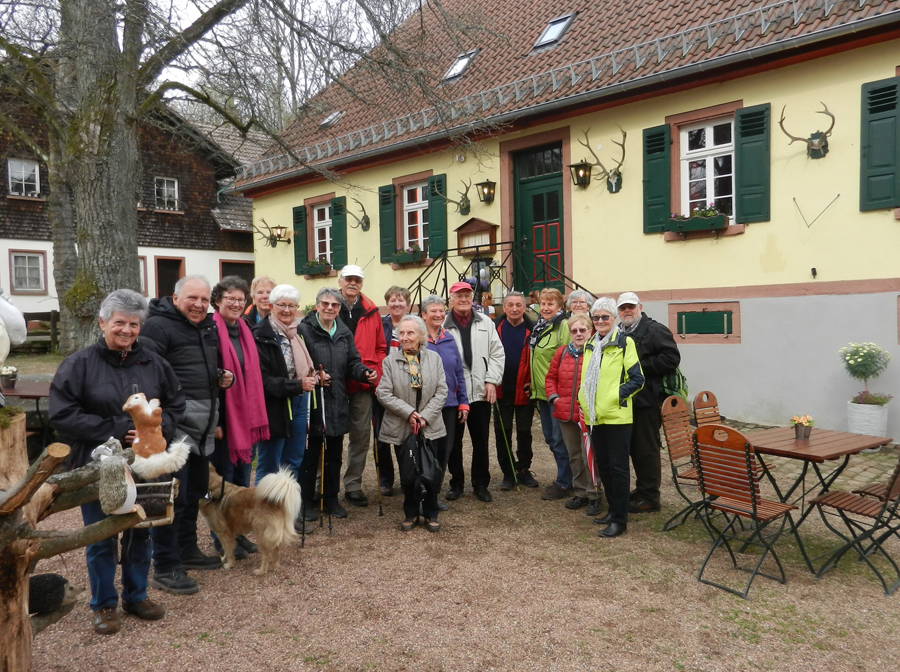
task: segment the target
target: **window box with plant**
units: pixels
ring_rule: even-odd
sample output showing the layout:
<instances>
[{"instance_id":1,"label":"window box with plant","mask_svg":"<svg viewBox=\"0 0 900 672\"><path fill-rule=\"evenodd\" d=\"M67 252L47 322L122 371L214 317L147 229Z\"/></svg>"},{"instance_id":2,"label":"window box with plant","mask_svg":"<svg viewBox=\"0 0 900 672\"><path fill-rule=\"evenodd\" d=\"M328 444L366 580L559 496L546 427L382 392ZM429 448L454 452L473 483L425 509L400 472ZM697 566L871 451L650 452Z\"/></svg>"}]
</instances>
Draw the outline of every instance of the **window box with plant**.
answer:
<instances>
[{"instance_id":1,"label":"window box with plant","mask_svg":"<svg viewBox=\"0 0 900 672\"><path fill-rule=\"evenodd\" d=\"M891 359L891 354L873 343L851 343L839 351L845 369L851 377L864 382L865 390L858 393L848 403L848 431L855 433L881 437L886 435L888 415L888 409L886 405L893 397L889 394L868 391L868 379L877 377L886 370ZM876 452L880 449L876 448L865 452Z\"/></svg>"},{"instance_id":2,"label":"window box with plant","mask_svg":"<svg viewBox=\"0 0 900 672\"><path fill-rule=\"evenodd\" d=\"M397 249L392 259L393 262L401 265L420 263L427 257L427 251L421 249L418 244L414 244L405 249Z\"/></svg>"},{"instance_id":3,"label":"window box with plant","mask_svg":"<svg viewBox=\"0 0 900 672\"><path fill-rule=\"evenodd\" d=\"M728 224L728 215L719 211L714 203L710 203L706 208L696 207L688 216L672 213L665 229L672 232L681 233L696 231L717 230L726 228Z\"/></svg>"},{"instance_id":4,"label":"window box with plant","mask_svg":"<svg viewBox=\"0 0 900 672\"><path fill-rule=\"evenodd\" d=\"M301 269L304 275L315 276L322 275L326 275L330 273L332 269L332 265L324 255L317 260L308 261Z\"/></svg>"}]
</instances>

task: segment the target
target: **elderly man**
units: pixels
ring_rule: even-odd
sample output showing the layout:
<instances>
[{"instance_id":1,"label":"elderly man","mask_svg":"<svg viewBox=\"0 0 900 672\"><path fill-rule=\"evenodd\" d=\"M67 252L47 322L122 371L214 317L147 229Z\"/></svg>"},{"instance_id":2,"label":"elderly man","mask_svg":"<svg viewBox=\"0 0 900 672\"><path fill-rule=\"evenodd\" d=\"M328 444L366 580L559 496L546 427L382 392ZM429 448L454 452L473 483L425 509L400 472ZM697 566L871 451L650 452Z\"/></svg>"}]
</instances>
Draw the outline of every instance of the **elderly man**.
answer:
<instances>
[{"instance_id":1,"label":"elderly man","mask_svg":"<svg viewBox=\"0 0 900 672\"><path fill-rule=\"evenodd\" d=\"M349 503L361 507L367 506L368 500L361 488L361 481L366 462L372 427L374 391L382 372L382 363L386 355L386 343L382 320L378 307L361 292L365 275L358 265L347 265L340 271L339 286L342 299L340 313L340 321L348 327L353 337L363 365L377 373L374 384L351 379L347 381L347 392L350 408L350 420L347 463L344 479L344 496Z\"/></svg>"},{"instance_id":2,"label":"elderly man","mask_svg":"<svg viewBox=\"0 0 900 672\"><path fill-rule=\"evenodd\" d=\"M639 297L633 292L625 292L618 298L617 307L622 330L634 340L645 379L644 388L633 398L633 423L630 447L630 454L636 478L636 488L630 494L628 511L635 514L660 511L661 461L661 445L659 433L661 422L661 404L664 399L661 382L663 376L674 371L680 363L680 354L672 334L668 328L643 313Z\"/></svg>"},{"instance_id":3,"label":"elderly man","mask_svg":"<svg viewBox=\"0 0 900 672\"><path fill-rule=\"evenodd\" d=\"M233 373L226 371L219 372L217 327L208 311L210 300L210 285L203 276L195 275L182 278L176 284L173 296L150 301L150 315L141 331L141 341L170 363L183 389L186 400L186 411L176 428L176 437L186 436L191 446L189 458L180 471L172 475L179 480L180 485L175 504L174 522L170 525L152 528L154 575L152 585L173 594L191 594L200 590L195 580L185 574L184 569L216 569L222 566L219 557L204 555L197 544L197 518L200 500L206 495L208 488L208 462L214 448L214 434L217 423L218 389L229 387L233 381Z\"/></svg>"},{"instance_id":4,"label":"elderly man","mask_svg":"<svg viewBox=\"0 0 900 672\"><path fill-rule=\"evenodd\" d=\"M504 315L497 320L497 331L504 349L505 359L502 382L497 391L497 400L494 409L494 425L497 456L503 475L500 490L511 490L517 483L529 487L538 487L538 483L529 470L533 458L532 437L532 427L535 404L530 398L530 350L527 343L534 323L525 315L526 307L524 293L511 290L504 299ZM513 425L516 431L516 450L513 458L512 441Z\"/></svg>"},{"instance_id":5,"label":"elderly man","mask_svg":"<svg viewBox=\"0 0 900 672\"><path fill-rule=\"evenodd\" d=\"M487 316L474 310L472 286L464 282L456 282L450 289L450 299L451 311L444 323L444 328L455 338L462 360L470 407L466 423L460 423L456 429L448 465L451 476L446 499L452 501L458 499L462 495L465 478L462 452L463 424L467 424L472 445L471 481L475 497L484 502L491 502L492 496L488 489L490 481L488 441L491 407L497 399L497 386L502 382L505 359L504 349L493 323Z\"/></svg>"}]
</instances>

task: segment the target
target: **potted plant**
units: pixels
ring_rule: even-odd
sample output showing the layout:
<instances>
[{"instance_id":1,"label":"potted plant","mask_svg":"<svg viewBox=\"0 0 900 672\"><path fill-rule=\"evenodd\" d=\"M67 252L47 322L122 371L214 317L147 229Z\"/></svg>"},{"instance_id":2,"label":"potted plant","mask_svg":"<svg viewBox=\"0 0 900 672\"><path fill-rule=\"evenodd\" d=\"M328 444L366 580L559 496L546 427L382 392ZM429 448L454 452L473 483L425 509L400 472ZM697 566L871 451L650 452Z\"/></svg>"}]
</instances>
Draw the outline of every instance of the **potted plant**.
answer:
<instances>
[{"instance_id":1,"label":"potted plant","mask_svg":"<svg viewBox=\"0 0 900 672\"><path fill-rule=\"evenodd\" d=\"M875 436L886 436L888 411L886 405L893 395L882 393L873 393L868 390L868 379L877 377L886 370L892 355L873 343L851 343L839 351L845 369L851 377L864 382L865 390L860 392L848 402L848 428L850 432Z\"/></svg>"},{"instance_id":2,"label":"potted plant","mask_svg":"<svg viewBox=\"0 0 900 672\"><path fill-rule=\"evenodd\" d=\"M416 243L407 248L398 248L393 258L394 263L403 264L418 263L424 260L426 256L426 252L420 248L418 244Z\"/></svg>"},{"instance_id":3,"label":"potted plant","mask_svg":"<svg viewBox=\"0 0 900 672\"><path fill-rule=\"evenodd\" d=\"M665 227L667 231L682 233L696 231L726 229L728 221L728 215L719 211L715 203L709 203L708 207L704 208L697 207L687 216L676 213L672 213Z\"/></svg>"},{"instance_id":4,"label":"potted plant","mask_svg":"<svg viewBox=\"0 0 900 672\"><path fill-rule=\"evenodd\" d=\"M4 366L0 371L0 384L4 388L14 388L16 384L18 372L17 367L13 366Z\"/></svg>"},{"instance_id":5,"label":"potted plant","mask_svg":"<svg viewBox=\"0 0 900 672\"><path fill-rule=\"evenodd\" d=\"M791 417L790 422L794 429L796 439L809 439L814 422L812 417L808 415L796 416L797 415Z\"/></svg>"},{"instance_id":6,"label":"potted plant","mask_svg":"<svg viewBox=\"0 0 900 672\"><path fill-rule=\"evenodd\" d=\"M329 273L332 269L332 265L325 256L321 256L318 260L311 260L301 269L305 275L315 276L316 275L323 275Z\"/></svg>"}]
</instances>

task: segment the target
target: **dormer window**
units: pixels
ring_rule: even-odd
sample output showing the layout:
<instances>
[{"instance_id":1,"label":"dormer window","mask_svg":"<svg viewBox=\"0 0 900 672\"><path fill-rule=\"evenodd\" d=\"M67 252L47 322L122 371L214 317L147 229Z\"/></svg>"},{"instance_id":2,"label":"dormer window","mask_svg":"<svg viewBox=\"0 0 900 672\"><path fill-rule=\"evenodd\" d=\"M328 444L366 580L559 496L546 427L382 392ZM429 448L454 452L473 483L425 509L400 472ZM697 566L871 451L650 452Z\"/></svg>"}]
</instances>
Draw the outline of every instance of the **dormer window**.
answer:
<instances>
[{"instance_id":1,"label":"dormer window","mask_svg":"<svg viewBox=\"0 0 900 672\"><path fill-rule=\"evenodd\" d=\"M40 174L39 165L36 161L15 159L8 159L7 163L8 169L8 193L15 196L30 197L40 197Z\"/></svg>"},{"instance_id":2,"label":"dormer window","mask_svg":"<svg viewBox=\"0 0 900 672\"><path fill-rule=\"evenodd\" d=\"M555 45L560 41L577 13L573 13L552 19L545 28L536 42L533 47L534 50L541 49Z\"/></svg>"},{"instance_id":3,"label":"dormer window","mask_svg":"<svg viewBox=\"0 0 900 672\"><path fill-rule=\"evenodd\" d=\"M446 82L456 79L462 76L469 65L476 55L479 50L475 49L458 56L444 75L441 81Z\"/></svg>"},{"instance_id":4,"label":"dormer window","mask_svg":"<svg viewBox=\"0 0 900 672\"><path fill-rule=\"evenodd\" d=\"M323 130L329 128L335 124L345 113L341 111L337 111L330 114L320 123L319 128Z\"/></svg>"}]
</instances>

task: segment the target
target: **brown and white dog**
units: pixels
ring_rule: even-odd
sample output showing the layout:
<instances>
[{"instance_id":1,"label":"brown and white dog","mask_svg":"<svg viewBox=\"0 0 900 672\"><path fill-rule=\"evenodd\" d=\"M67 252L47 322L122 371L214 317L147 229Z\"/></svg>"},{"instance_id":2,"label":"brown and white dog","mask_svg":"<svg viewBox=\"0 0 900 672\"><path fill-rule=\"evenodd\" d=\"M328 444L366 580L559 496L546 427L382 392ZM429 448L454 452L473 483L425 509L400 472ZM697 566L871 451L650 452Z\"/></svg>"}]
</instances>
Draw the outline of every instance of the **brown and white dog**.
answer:
<instances>
[{"instance_id":1,"label":"brown and white dog","mask_svg":"<svg viewBox=\"0 0 900 672\"><path fill-rule=\"evenodd\" d=\"M301 500L300 486L288 469L283 467L279 472L265 476L256 487L246 488L225 482L210 463L209 468L209 499L200 500L200 510L210 529L215 533L222 545L225 553L224 569L228 569L235 565L234 551L237 535L253 533L261 554L261 566L252 573L263 576L270 568L274 571L280 570L280 553L284 545L295 540L294 522L300 512Z\"/></svg>"}]
</instances>

